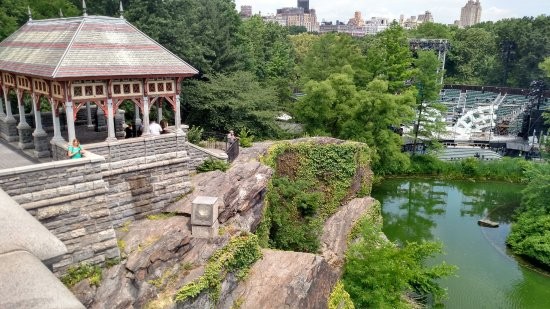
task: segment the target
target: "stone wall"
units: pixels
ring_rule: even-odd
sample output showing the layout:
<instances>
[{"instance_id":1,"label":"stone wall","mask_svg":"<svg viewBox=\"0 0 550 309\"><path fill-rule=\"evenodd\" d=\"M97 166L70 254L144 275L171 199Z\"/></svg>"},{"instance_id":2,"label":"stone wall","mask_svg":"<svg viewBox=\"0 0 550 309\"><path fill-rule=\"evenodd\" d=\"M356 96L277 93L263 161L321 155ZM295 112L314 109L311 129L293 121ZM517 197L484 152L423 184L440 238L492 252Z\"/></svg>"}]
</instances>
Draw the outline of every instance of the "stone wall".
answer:
<instances>
[{"instance_id":1,"label":"stone wall","mask_svg":"<svg viewBox=\"0 0 550 309\"><path fill-rule=\"evenodd\" d=\"M176 151L169 153L159 154L102 164L102 171L103 179L109 183L109 188L107 194L108 206L110 210L113 226L118 227L128 221L132 221L143 218L150 214L159 213L166 206L174 202L181 196L190 192L192 187L190 181L187 151Z\"/></svg>"},{"instance_id":2,"label":"stone wall","mask_svg":"<svg viewBox=\"0 0 550 309\"><path fill-rule=\"evenodd\" d=\"M187 147L190 159L189 164L189 169L194 170L207 159L210 158L225 161L229 160L225 153L217 152L211 151L213 150L203 148L188 142L187 143Z\"/></svg>"},{"instance_id":3,"label":"stone wall","mask_svg":"<svg viewBox=\"0 0 550 309\"><path fill-rule=\"evenodd\" d=\"M181 196L191 191L188 163L189 159L182 138L171 133L158 137L129 139L103 145L95 149L118 150L116 155L108 154L107 159L94 153L89 148L83 159L66 160L66 141L54 142L52 146L54 156L63 160L0 171L0 186L67 246L68 252L61 260L53 265L54 272L62 274L69 266L84 262L101 265L106 259L120 257L114 228L122 226L125 222L143 218L150 214L158 213L169 204L174 202Z\"/></svg>"},{"instance_id":4,"label":"stone wall","mask_svg":"<svg viewBox=\"0 0 550 309\"><path fill-rule=\"evenodd\" d=\"M108 183L104 181L101 172L104 158L90 154L87 158L40 164L3 170L0 171L0 187L64 243L67 248L67 252L60 261L53 264L53 271L57 273L64 272L69 266L84 262L95 264L102 264L106 259L119 257L119 251L107 201Z\"/></svg>"}]
</instances>

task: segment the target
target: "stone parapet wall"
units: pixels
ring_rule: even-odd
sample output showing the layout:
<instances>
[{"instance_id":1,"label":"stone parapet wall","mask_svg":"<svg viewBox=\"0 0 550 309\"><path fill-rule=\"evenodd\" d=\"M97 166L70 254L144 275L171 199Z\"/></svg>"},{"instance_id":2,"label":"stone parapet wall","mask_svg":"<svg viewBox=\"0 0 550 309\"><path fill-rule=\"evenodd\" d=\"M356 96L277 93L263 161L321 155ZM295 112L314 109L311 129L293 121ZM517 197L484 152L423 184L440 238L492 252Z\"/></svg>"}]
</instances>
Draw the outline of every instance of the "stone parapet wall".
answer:
<instances>
[{"instance_id":1,"label":"stone parapet wall","mask_svg":"<svg viewBox=\"0 0 550 309\"><path fill-rule=\"evenodd\" d=\"M187 149L190 157L189 164L189 170L196 170L197 167L203 163L206 159L210 158L218 160L226 161L229 159L225 153L217 152L207 149L198 146L191 143L187 142Z\"/></svg>"},{"instance_id":2,"label":"stone parapet wall","mask_svg":"<svg viewBox=\"0 0 550 309\"><path fill-rule=\"evenodd\" d=\"M185 135L178 135L174 133L170 133L157 136L148 136L125 139L121 139L114 142L104 142L84 145L86 150L98 155L105 157L107 162L114 162L168 153L172 153L185 148ZM66 156L62 157L58 157L55 159L66 159Z\"/></svg>"},{"instance_id":3,"label":"stone parapet wall","mask_svg":"<svg viewBox=\"0 0 550 309\"><path fill-rule=\"evenodd\" d=\"M126 222L143 218L150 214L159 213L167 206L192 190L189 173L189 157L185 148L184 137L180 138L174 134L167 134L159 137L124 140L106 145L107 150L119 149L120 153L135 158L123 159L123 156L110 156L111 162L89 150L82 159L66 160L66 141L52 142L53 156L64 160L9 169L0 170L0 187L66 245L67 253L52 265L54 273L64 273L68 267L84 262L95 264L102 264L108 259L120 257L115 230ZM133 146L143 148L132 151Z\"/></svg>"},{"instance_id":4,"label":"stone parapet wall","mask_svg":"<svg viewBox=\"0 0 550 309\"><path fill-rule=\"evenodd\" d=\"M113 225L118 227L129 221L141 219L151 214L158 213L165 207L192 190L188 166L189 157L185 151L161 154L102 164L102 171L103 179L109 183L109 189L107 193L108 207L110 208Z\"/></svg>"},{"instance_id":5,"label":"stone parapet wall","mask_svg":"<svg viewBox=\"0 0 550 309\"><path fill-rule=\"evenodd\" d=\"M110 212L107 206L107 197L108 183L103 180L101 172L104 158L90 154L87 158L39 164L30 166L8 169L0 171L0 187L64 243L67 248L67 253L57 262L53 264L53 272L62 274L69 266L84 262L95 264L101 264L107 259L119 257L119 250L117 246L116 235L111 220Z\"/></svg>"}]
</instances>

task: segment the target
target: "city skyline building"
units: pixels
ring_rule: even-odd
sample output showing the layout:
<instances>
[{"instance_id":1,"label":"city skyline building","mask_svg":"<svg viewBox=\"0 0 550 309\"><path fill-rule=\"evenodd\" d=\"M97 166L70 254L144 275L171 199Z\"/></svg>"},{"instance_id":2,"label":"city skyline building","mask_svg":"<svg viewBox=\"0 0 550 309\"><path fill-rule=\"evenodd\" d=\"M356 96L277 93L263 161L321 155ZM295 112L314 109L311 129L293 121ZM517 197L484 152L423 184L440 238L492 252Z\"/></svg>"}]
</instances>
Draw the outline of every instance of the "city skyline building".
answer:
<instances>
[{"instance_id":1,"label":"city skyline building","mask_svg":"<svg viewBox=\"0 0 550 309\"><path fill-rule=\"evenodd\" d=\"M297 0L297 6L298 8L302 8L304 11L304 13L310 13L309 2L309 0Z\"/></svg>"},{"instance_id":2,"label":"city skyline building","mask_svg":"<svg viewBox=\"0 0 550 309\"><path fill-rule=\"evenodd\" d=\"M430 11L426 10L424 14L419 14L418 16L414 16L414 15L408 18L405 18L403 13L400 15L399 24L402 27L406 29L413 29L417 28L420 24L428 22L434 22L433 14Z\"/></svg>"},{"instance_id":3,"label":"city skyline building","mask_svg":"<svg viewBox=\"0 0 550 309\"><path fill-rule=\"evenodd\" d=\"M241 18L248 18L252 17L252 6L250 5L243 5L242 4L241 9L239 14Z\"/></svg>"},{"instance_id":4,"label":"city skyline building","mask_svg":"<svg viewBox=\"0 0 550 309\"><path fill-rule=\"evenodd\" d=\"M474 0L469 0L464 7L461 8L461 12L460 17L459 26L463 28L465 27L474 25L480 22L482 8L479 0L473 1Z\"/></svg>"}]
</instances>

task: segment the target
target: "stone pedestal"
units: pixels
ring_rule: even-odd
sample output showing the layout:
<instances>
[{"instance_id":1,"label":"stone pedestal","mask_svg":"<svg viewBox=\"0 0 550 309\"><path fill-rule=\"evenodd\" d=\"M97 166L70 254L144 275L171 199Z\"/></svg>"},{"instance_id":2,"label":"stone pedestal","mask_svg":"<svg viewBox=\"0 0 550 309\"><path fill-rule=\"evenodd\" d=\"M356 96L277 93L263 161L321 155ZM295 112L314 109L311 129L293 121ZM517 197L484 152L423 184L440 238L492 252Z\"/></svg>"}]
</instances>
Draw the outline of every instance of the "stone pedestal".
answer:
<instances>
[{"instance_id":1,"label":"stone pedestal","mask_svg":"<svg viewBox=\"0 0 550 309\"><path fill-rule=\"evenodd\" d=\"M29 149L34 148L33 138L32 134L33 130L31 126L26 123L20 123L17 127L19 135L19 148L22 149Z\"/></svg>"},{"instance_id":2,"label":"stone pedestal","mask_svg":"<svg viewBox=\"0 0 550 309\"><path fill-rule=\"evenodd\" d=\"M35 157L40 158L50 157L49 138L47 133L42 131L43 132L36 132L31 135L33 135L34 143L34 153Z\"/></svg>"},{"instance_id":3,"label":"stone pedestal","mask_svg":"<svg viewBox=\"0 0 550 309\"><path fill-rule=\"evenodd\" d=\"M192 212L191 219L192 233L193 237L204 238L210 238L218 235L219 224L217 219L218 217L218 197L197 196L192 203Z\"/></svg>"},{"instance_id":4,"label":"stone pedestal","mask_svg":"<svg viewBox=\"0 0 550 309\"><path fill-rule=\"evenodd\" d=\"M17 125L17 121L12 117L6 117L5 119L1 120L0 121L2 121L4 125L2 129L2 137L9 142L14 142L19 140L18 133Z\"/></svg>"}]
</instances>

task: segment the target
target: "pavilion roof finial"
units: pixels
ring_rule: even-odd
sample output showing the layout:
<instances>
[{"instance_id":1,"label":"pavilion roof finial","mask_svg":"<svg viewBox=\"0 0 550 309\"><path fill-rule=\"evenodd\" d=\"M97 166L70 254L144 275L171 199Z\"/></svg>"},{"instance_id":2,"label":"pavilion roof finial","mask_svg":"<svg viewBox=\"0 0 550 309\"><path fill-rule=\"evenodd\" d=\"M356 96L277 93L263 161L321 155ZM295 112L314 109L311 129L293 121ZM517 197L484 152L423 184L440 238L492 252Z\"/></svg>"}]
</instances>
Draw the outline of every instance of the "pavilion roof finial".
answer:
<instances>
[{"instance_id":1,"label":"pavilion roof finial","mask_svg":"<svg viewBox=\"0 0 550 309\"><path fill-rule=\"evenodd\" d=\"M84 17L88 16L87 11L86 3L85 0L82 0L82 4L83 16L86 16Z\"/></svg>"},{"instance_id":2,"label":"pavilion roof finial","mask_svg":"<svg viewBox=\"0 0 550 309\"><path fill-rule=\"evenodd\" d=\"M29 21L32 21L32 13L29 5L28 7L28 11Z\"/></svg>"},{"instance_id":3,"label":"pavilion roof finial","mask_svg":"<svg viewBox=\"0 0 550 309\"><path fill-rule=\"evenodd\" d=\"M61 7L59 10L59 17L62 18L64 17Z\"/></svg>"},{"instance_id":4,"label":"pavilion roof finial","mask_svg":"<svg viewBox=\"0 0 550 309\"><path fill-rule=\"evenodd\" d=\"M122 1L119 1L119 5L120 17L122 19L124 19L123 13L124 11Z\"/></svg>"}]
</instances>

